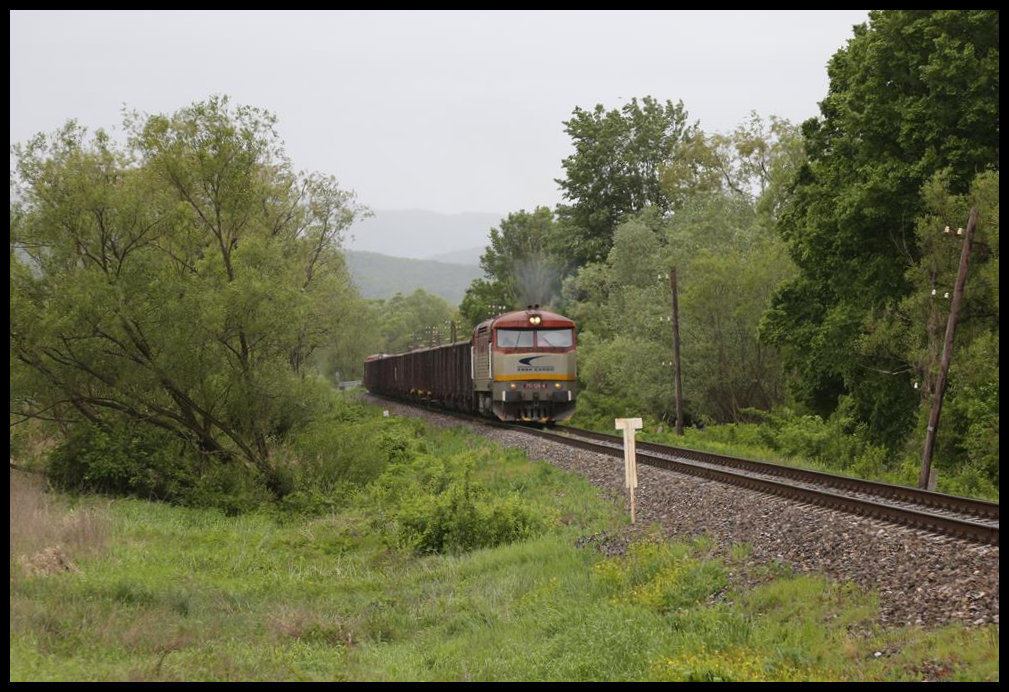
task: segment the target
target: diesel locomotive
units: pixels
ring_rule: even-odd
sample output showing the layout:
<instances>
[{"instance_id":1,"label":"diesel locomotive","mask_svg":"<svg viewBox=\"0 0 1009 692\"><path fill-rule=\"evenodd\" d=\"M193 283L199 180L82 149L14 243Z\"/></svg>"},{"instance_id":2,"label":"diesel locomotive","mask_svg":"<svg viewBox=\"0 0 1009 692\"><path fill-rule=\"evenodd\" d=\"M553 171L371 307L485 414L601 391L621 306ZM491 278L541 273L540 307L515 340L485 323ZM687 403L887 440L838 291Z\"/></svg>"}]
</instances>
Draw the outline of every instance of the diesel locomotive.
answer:
<instances>
[{"instance_id":1,"label":"diesel locomotive","mask_svg":"<svg viewBox=\"0 0 1009 692\"><path fill-rule=\"evenodd\" d=\"M549 423L569 419L574 412L576 389L576 335L574 321L560 315L530 305L526 310L507 312L476 325L469 340L397 354L375 354L365 360L364 386L373 393L408 400L435 403L451 409L473 412L507 421Z\"/></svg>"}]
</instances>

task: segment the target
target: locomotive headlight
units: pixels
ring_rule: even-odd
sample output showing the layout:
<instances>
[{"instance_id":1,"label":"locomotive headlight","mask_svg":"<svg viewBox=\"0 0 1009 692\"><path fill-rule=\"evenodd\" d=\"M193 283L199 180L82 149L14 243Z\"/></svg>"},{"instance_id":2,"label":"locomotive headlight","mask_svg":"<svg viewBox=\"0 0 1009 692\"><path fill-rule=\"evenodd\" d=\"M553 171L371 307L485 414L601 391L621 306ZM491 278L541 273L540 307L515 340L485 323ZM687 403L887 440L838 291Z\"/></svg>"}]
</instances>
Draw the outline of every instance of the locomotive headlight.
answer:
<instances>
[{"instance_id":1,"label":"locomotive headlight","mask_svg":"<svg viewBox=\"0 0 1009 692\"><path fill-rule=\"evenodd\" d=\"M529 321L533 326L537 326L541 324L542 320L541 315L533 315L529 317Z\"/></svg>"}]
</instances>

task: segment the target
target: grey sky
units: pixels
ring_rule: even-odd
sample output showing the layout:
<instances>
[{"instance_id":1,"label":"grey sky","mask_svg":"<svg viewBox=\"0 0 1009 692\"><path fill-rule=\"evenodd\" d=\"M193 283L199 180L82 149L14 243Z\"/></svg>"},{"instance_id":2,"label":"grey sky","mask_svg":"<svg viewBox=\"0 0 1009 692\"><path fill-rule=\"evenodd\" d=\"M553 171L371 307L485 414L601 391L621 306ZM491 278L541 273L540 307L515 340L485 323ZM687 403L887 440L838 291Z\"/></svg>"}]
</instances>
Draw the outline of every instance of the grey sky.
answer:
<instances>
[{"instance_id":1,"label":"grey sky","mask_svg":"<svg viewBox=\"0 0 1009 692\"><path fill-rule=\"evenodd\" d=\"M216 93L275 112L288 152L298 168L332 173L365 204L377 209L426 209L446 213L469 211L504 213L560 202L555 182L571 144L561 125L575 106L620 106L623 100L648 95L682 101L691 117L709 131L729 131L752 110L800 121L815 114L827 87L826 62L867 16L866 10L792 11L457 12L353 11L309 12L51 12L10 11L10 133L12 145L73 118L91 128L118 128L121 107L167 113Z\"/></svg>"}]
</instances>

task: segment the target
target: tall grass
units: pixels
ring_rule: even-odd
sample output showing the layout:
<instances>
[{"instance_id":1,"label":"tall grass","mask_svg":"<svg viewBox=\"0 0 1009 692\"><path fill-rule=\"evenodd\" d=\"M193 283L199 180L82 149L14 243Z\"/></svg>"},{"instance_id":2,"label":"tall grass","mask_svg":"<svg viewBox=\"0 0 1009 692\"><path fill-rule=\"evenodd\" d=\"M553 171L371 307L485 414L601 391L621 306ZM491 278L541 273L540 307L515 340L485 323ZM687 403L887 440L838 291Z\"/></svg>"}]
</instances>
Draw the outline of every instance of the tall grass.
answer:
<instances>
[{"instance_id":1,"label":"tall grass","mask_svg":"<svg viewBox=\"0 0 1009 692\"><path fill-rule=\"evenodd\" d=\"M292 508L281 506L231 517L219 508L186 508L126 498L80 507L59 502L36 481L11 478L12 577L15 554L30 554L51 545L64 545L75 569L24 572L13 589L10 680L263 681L675 680L940 679L998 680L998 628L882 631L873 625L877 605L869 594L820 579L784 575L753 589L736 579L748 550L715 551L710 539L678 545L655 532L629 530L621 508L583 479L457 430L430 432L402 446L372 482L333 505ZM478 503L515 502L542 521L535 532L507 535L504 541L457 543L444 550L423 550L402 527L423 514L454 530L470 529L468 505L451 511L431 500L460 480L479 490ZM711 558L718 551L732 554L727 563ZM876 659L874 651L901 652Z\"/></svg>"},{"instance_id":2,"label":"tall grass","mask_svg":"<svg viewBox=\"0 0 1009 692\"><path fill-rule=\"evenodd\" d=\"M107 542L108 522L106 511L102 506L93 504L74 507L47 492L43 478L37 474L11 469L9 502L10 520L10 567L12 580L18 571L29 574L76 570L75 559L100 552Z\"/></svg>"}]
</instances>

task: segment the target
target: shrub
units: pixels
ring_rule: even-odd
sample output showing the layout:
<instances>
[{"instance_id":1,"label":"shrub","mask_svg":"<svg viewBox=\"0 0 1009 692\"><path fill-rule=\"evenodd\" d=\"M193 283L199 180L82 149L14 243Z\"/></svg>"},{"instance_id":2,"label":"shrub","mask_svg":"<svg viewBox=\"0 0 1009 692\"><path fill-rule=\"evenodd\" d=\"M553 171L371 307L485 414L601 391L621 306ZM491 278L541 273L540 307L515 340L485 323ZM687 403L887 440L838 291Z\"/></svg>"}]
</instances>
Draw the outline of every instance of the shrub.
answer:
<instances>
[{"instance_id":1,"label":"shrub","mask_svg":"<svg viewBox=\"0 0 1009 692\"><path fill-rule=\"evenodd\" d=\"M327 419L312 422L290 440L288 451L278 456L278 464L286 465L295 477L294 489L303 490L311 488L327 491L341 483L364 484L379 476L389 461L389 456L376 440L382 432L378 425L366 423L348 423Z\"/></svg>"},{"instance_id":2,"label":"shrub","mask_svg":"<svg viewBox=\"0 0 1009 692\"><path fill-rule=\"evenodd\" d=\"M185 453L185 449L178 439L166 432L150 426L124 420L108 426L80 423L73 428L67 438L55 448L49 458L48 475L57 487L74 492L96 492L114 495L131 495L147 499L179 500L196 481L193 459Z\"/></svg>"},{"instance_id":3,"label":"shrub","mask_svg":"<svg viewBox=\"0 0 1009 692\"><path fill-rule=\"evenodd\" d=\"M388 463L408 463L426 450L418 431L411 426L408 421L403 423L387 426L381 431L378 440L378 447L385 455Z\"/></svg>"},{"instance_id":4,"label":"shrub","mask_svg":"<svg viewBox=\"0 0 1009 692\"><path fill-rule=\"evenodd\" d=\"M94 492L118 496L131 496L194 506L219 508L231 515L251 510L272 499L274 495L268 487L284 485L284 473L279 473L268 479L238 462L207 461L199 458L174 436L151 426L122 419L106 427L83 422L75 426L67 437L51 454L47 471L49 478L59 488L73 492Z\"/></svg>"},{"instance_id":5,"label":"shrub","mask_svg":"<svg viewBox=\"0 0 1009 692\"><path fill-rule=\"evenodd\" d=\"M422 496L415 501L404 506L398 514L401 541L419 553L461 553L482 548L487 548L529 538L539 533L545 528L542 520L528 509L517 496L494 497L482 486L472 483L468 477L453 482L443 494Z\"/></svg>"},{"instance_id":6,"label":"shrub","mask_svg":"<svg viewBox=\"0 0 1009 692\"><path fill-rule=\"evenodd\" d=\"M517 491L508 490L495 491L474 478L475 458L473 452L466 452L447 458L439 458L422 453L407 463L391 464L384 474L367 491L374 526L384 532L393 543L418 553L445 553L456 554L526 539L537 535L547 528L548 521L544 516L545 508L532 507Z\"/></svg>"},{"instance_id":7,"label":"shrub","mask_svg":"<svg viewBox=\"0 0 1009 692\"><path fill-rule=\"evenodd\" d=\"M345 505L348 497L381 476L391 464L407 464L425 449L413 421L372 416L364 418L345 406L327 413L325 417L311 422L292 435L284 445L278 447L274 457L275 471L287 478L286 491L280 494L282 508L309 515L329 513Z\"/></svg>"},{"instance_id":8,"label":"shrub","mask_svg":"<svg viewBox=\"0 0 1009 692\"><path fill-rule=\"evenodd\" d=\"M254 510L275 499L262 476L239 464L220 464L212 467L200 475L194 487L189 491L184 499L185 504L199 507L218 508L230 517Z\"/></svg>"},{"instance_id":9,"label":"shrub","mask_svg":"<svg viewBox=\"0 0 1009 692\"><path fill-rule=\"evenodd\" d=\"M864 449L855 459L850 469L853 474L862 478L870 478L879 477L885 473L885 466L887 461L888 455L886 448L881 446L867 444Z\"/></svg>"}]
</instances>

